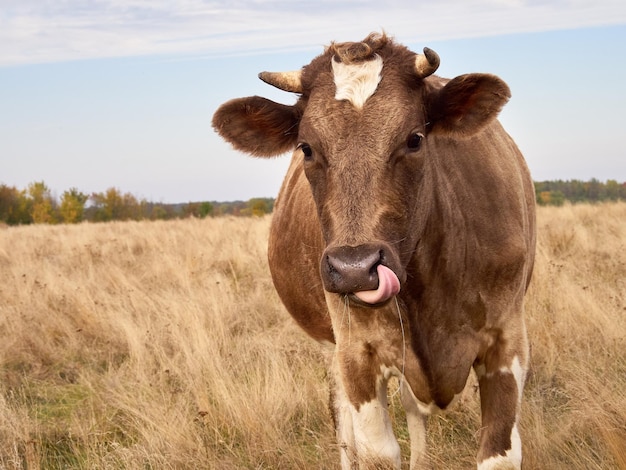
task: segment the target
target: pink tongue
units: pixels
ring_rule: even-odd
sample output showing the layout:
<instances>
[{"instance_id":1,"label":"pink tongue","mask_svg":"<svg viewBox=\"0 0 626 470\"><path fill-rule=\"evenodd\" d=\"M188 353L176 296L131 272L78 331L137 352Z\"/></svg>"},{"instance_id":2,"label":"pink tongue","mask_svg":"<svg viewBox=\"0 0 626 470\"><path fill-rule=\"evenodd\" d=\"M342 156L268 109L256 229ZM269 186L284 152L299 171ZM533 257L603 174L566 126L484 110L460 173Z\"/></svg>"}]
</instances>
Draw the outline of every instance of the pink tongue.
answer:
<instances>
[{"instance_id":1,"label":"pink tongue","mask_svg":"<svg viewBox=\"0 0 626 470\"><path fill-rule=\"evenodd\" d=\"M356 292L353 294L365 303L374 304L384 302L400 292L400 283L397 277L393 271L387 267L381 264L377 266L377 270L379 281L379 285L376 290L362 291Z\"/></svg>"}]
</instances>

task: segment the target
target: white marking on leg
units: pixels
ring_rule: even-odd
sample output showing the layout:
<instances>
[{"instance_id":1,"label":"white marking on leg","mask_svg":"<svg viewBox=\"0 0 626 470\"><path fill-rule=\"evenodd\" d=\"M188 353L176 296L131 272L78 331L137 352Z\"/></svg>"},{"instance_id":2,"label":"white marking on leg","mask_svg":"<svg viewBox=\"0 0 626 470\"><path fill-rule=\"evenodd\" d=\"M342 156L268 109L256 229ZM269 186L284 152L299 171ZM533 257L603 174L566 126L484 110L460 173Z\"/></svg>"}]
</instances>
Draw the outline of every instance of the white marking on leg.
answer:
<instances>
[{"instance_id":1,"label":"white marking on leg","mask_svg":"<svg viewBox=\"0 0 626 470\"><path fill-rule=\"evenodd\" d=\"M517 469L521 469L522 453L522 444L518 429L517 423L519 419L519 403L521 403L522 396L526 373L525 369L522 366L519 357L515 355L509 367L503 366L496 372L502 374L512 374L516 382L518 397L518 409L517 407L515 422L511 431L510 442L511 440L511 448L505 451L505 455L499 455L488 458L478 464L478 470ZM476 367L476 372L479 377L483 377L490 378L496 374L493 372L485 372L484 364Z\"/></svg>"},{"instance_id":2,"label":"white marking on leg","mask_svg":"<svg viewBox=\"0 0 626 470\"><path fill-rule=\"evenodd\" d=\"M383 66L383 59L376 54L373 59L358 63L350 64L344 64L332 58L331 61L336 89L335 100L348 100L358 109L362 109L365 103L375 92L381 79L381 74Z\"/></svg>"},{"instance_id":3,"label":"white marking on leg","mask_svg":"<svg viewBox=\"0 0 626 470\"><path fill-rule=\"evenodd\" d=\"M342 469L352 469L352 463L355 459L356 454L354 430L352 419L352 414L349 402L342 393L341 398L337 397L336 402L337 438L339 443Z\"/></svg>"},{"instance_id":4,"label":"white marking on leg","mask_svg":"<svg viewBox=\"0 0 626 470\"><path fill-rule=\"evenodd\" d=\"M511 365L508 369L504 368L501 369L501 372L506 373L504 372L512 373L516 381L519 399L521 400L521 397L524 385L526 373L525 369L522 366L518 356L516 355L513 359Z\"/></svg>"},{"instance_id":5,"label":"white marking on leg","mask_svg":"<svg viewBox=\"0 0 626 470\"><path fill-rule=\"evenodd\" d=\"M511 449L506 451L505 455L499 455L488 458L478 464L477 469L480 470L515 469L521 469L522 453L522 449L520 437L516 423L513 427L511 434Z\"/></svg>"},{"instance_id":6,"label":"white marking on leg","mask_svg":"<svg viewBox=\"0 0 626 470\"><path fill-rule=\"evenodd\" d=\"M518 430L517 423L513 427L511 434L511 450L507 451L507 456L513 464L517 466L518 468L521 467L522 455L522 447L521 438Z\"/></svg>"},{"instance_id":7,"label":"white marking on leg","mask_svg":"<svg viewBox=\"0 0 626 470\"><path fill-rule=\"evenodd\" d=\"M400 448L394 436L386 404L375 399L367 403L361 404L358 411L352 407L352 418L354 426L354 433L355 443L360 460L366 461L370 459L374 460L378 459L390 461L395 467L400 468L401 460Z\"/></svg>"},{"instance_id":8,"label":"white marking on leg","mask_svg":"<svg viewBox=\"0 0 626 470\"><path fill-rule=\"evenodd\" d=\"M353 463L356 459L356 451L355 444L354 427L352 419L352 411L353 407L348 399L343 386L341 375L338 370L336 360L334 356L331 370L333 374L334 394L334 401L332 404L335 414L336 435L339 446L341 465L342 470L349 470L353 468Z\"/></svg>"},{"instance_id":9,"label":"white marking on leg","mask_svg":"<svg viewBox=\"0 0 626 470\"><path fill-rule=\"evenodd\" d=\"M406 413L407 425L410 438L410 447L411 451L410 458L410 469L424 468L429 466L429 461L426 449L426 420L427 414L422 411L427 407L417 399L406 381L401 379L401 400Z\"/></svg>"},{"instance_id":10,"label":"white marking on leg","mask_svg":"<svg viewBox=\"0 0 626 470\"><path fill-rule=\"evenodd\" d=\"M522 390L524 386L526 371L522 366L518 355L514 356L510 366L503 366L497 371L502 374L512 374L515 379L517 387L518 395L521 401ZM478 378L485 378L489 379L494 376L495 372L487 372L484 364L480 364L475 367L475 372Z\"/></svg>"}]
</instances>

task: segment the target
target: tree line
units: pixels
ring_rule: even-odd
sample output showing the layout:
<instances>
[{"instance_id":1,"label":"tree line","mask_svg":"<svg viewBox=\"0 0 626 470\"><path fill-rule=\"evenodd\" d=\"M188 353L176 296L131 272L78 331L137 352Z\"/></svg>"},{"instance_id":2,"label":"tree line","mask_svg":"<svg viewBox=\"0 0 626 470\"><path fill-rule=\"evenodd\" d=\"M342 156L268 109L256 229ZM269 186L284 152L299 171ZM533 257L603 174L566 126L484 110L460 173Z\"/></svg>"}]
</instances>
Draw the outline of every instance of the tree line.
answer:
<instances>
[{"instance_id":1,"label":"tree line","mask_svg":"<svg viewBox=\"0 0 626 470\"><path fill-rule=\"evenodd\" d=\"M103 222L118 220L164 220L189 217L203 218L209 216L229 215L242 216L260 216L272 212L274 203L273 198L254 198L247 201L220 202L208 201L171 204L150 202L145 199L139 199L132 194L112 187L103 192L87 194L75 188L64 191L59 198L55 197L50 189L43 181L30 183L26 189L20 189L0 183L0 222L10 225L41 223L52 224L56 223ZM574 180L561 180L534 182L537 204L562 206L567 200L572 203L626 200L626 182L620 183L615 180L600 181L594 178L588 181Z\"/></svg>"},{"instance_id":2,"label":"tree line","mask_svg":"<svg viewBox=\"0 0 626 470\"><path fill-rule=\"evenodd\" d=\"M617 180L607 180L606 183L592 177L590 181L574 180L561 180L534 182L536 196L536 200L539 205L548 205L561 206L567 201L571 203L615 201L621 200L626 201L626 182L619 183Z\"/></svg>"},{"instance_id":3,"label":"tree line","mask_svg":"<svg viewBox=\"0 0 626 470\"><path fill-rule=\"evenodd\" d=\"M145 199L139 199L132 194L112 187L103 192L87 194L75 188L64 191L58 199L43 181L30 183L24 190L4 184L0 184L0 222L9 225L17 225L39 223L51 224L60 223L101 222L131 220L165 220L190 217L204 218L204 217L230 214L238 216L259 216L272 212L274 200L269 198L254 198L247 201L222 202L208 201L171 204L150 202Z\"/></svg>"}]
</instances>

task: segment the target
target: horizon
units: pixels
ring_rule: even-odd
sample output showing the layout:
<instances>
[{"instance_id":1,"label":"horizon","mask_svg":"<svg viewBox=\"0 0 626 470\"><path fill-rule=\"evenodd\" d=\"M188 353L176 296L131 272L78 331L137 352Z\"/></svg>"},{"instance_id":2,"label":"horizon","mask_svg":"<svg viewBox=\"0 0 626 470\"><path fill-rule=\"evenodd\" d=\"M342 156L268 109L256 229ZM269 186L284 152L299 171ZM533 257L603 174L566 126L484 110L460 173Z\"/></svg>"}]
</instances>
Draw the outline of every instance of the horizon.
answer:
<instances>
[{"instance_id":1,"label":"horizon","mask_svg":"<svg viewBox=\"0 0 626 470\"><path fill-rule=\"evenodd\" d=\"M88 198L85 204L85 208L93 207L94 203L89 201L96 197L105 196L108 190L115 190L121 196L131 195L137 204L144 204L170 206L183 206L191 204L199 204L207 202L213 204L226 204L247 203L256 200L275 201L277 196L254 196L244 199L234 199L224 200L212 199L198 200L176 201L156 201L142 198L137 195L116 186L112 186L101 192L97 192L87 193L76 187L64 188L61 192L56 188L52 188L48 187L45 181L36 181L30 182L27 186L22 188L4 183L0 180L0 188L4 187L11 188L24 193L25 197L29 198L28 189L33 184L43 183L49 191L50 196L57 205L62 201L63 193L76 190ZM537 194L537 186L555 184L564 184L581 183L585 185L596 183L600 184L606 188L609 183L613 182L620 186L626 187L626 180L622 181L614 179L599 180L593 177L587 180L575 179L566 179L532 180Z\"/></svg>"}]
</instances>

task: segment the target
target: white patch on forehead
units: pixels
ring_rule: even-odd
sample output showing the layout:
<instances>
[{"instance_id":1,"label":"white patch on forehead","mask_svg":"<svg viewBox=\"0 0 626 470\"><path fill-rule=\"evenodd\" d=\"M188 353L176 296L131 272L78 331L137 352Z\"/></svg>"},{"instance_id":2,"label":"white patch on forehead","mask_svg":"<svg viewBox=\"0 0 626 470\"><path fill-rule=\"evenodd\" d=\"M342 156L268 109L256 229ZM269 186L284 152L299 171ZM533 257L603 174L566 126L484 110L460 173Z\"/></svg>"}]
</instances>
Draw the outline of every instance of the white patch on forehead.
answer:
<instances>
[{"instance_id":1,"label":"white patch on forehead","mask_svg":"<svg viewBox=\"0 0 626 470\"><path fill-rule=\"evenodd\" d=\"M379 55L375 55L373 59L367 61L351 64L345 64L335 61L333 57L331 61L336 89L335 100L347 100L351 102L355 108L362 109L365 103L375 92L381 79L381 74L383 66L383 60Z\"/></svg>"}]
</instances>

